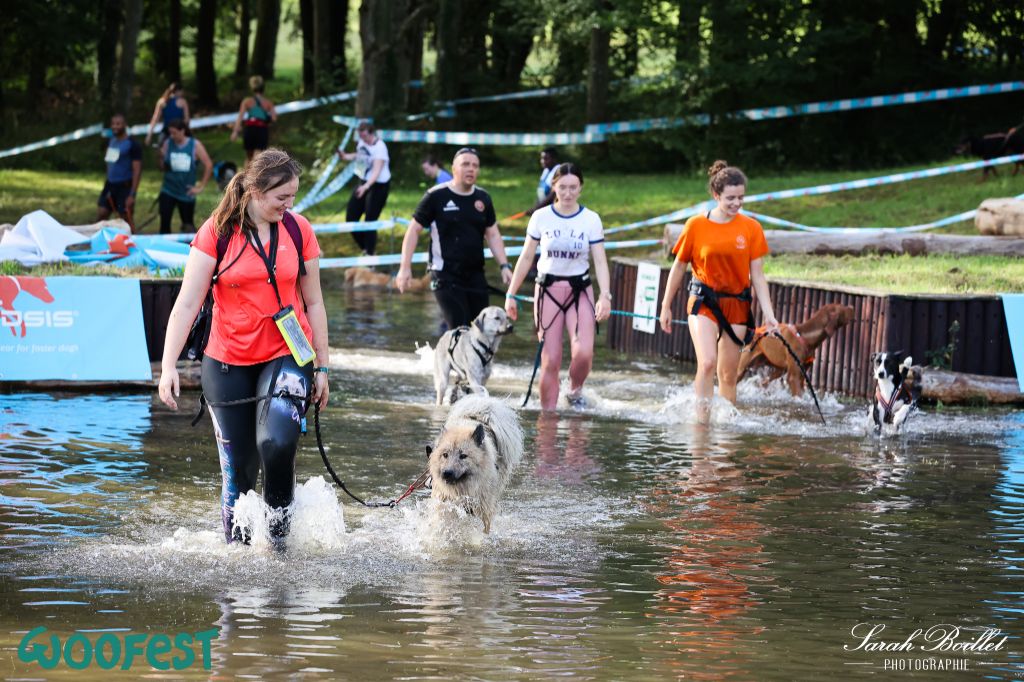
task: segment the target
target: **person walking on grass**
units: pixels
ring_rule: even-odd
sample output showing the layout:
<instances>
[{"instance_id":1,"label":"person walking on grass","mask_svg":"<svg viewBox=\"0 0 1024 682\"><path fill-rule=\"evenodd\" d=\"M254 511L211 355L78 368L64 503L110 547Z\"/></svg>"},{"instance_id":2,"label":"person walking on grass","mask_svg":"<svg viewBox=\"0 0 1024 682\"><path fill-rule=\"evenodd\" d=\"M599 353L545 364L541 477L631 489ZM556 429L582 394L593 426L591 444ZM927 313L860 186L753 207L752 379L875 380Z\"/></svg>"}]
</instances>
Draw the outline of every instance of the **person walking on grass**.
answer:
<instances>
[{"instance_id":1,"label":"person walking on grass","mask_svg":"<svg viewBox=\"0 0 1024 682\"><path fill-rule=\"evenodd\" d=\"M257 153L268 148L270 127L277 119L277 113L273 102L263 95L265 85L262 76L254 75L248 80L253 94L242 101L230 138L231 141L235 141L244 124L243 145L246 153L247 163L252 160L253 156Z\"/></svg>"},{"instance_id":2,"label":"person walking on grass","mask_svg":"<svg viewBox=\"0 0 1024 682\"><path fill-rule=\"evenodd\" d=\"M156 103L145 139L145 145L149 146L158 120L163 124L159 139L161 143L166 140L169 134L168 127L171 122L177 120L183 121L187 131L190 121L190 112L188 103L184 96L184 91L179 83L171 83Z\"/></svg>"},{"instance_id":3,"label":"person walking on grass","mask_svg":"<svg viewBox=\"0 0 1024 682\"><path fill-rule=\"evenodd\" d=\"M355 152L338 152L340 157L348 161L355 160L356 164L355 174L362 181L353 191L349 199L346 210L346 222L355 222L364 217L367 222L377 221L384 208L389 195L391 174L387 146L377 134L373 125L364 121L357 126L357 147ZM375 255L378 234L376 230L361 231L352 232L353 239L362 250L363 255Z\"/></svg>"},{"instance_id":4,"label":"person walking on grass","mask_svg":"<svg viewBox=\"0 0 1024 682\"><path fill-rule=\"evenodd\" d=\"M114 211L129 224L130 229L134 232L134 222L133 217L137 191L140 183L142 168L142 147L138 142L129 136L124 115L117 113L111 117L111 138L106 147L104 158L107 167L106 181L97 202L97 221L107 220Z\"/></svg>"},{"instance_id":5,"label":"person walking on grass","mask_svg":"<svg viewBox=\"0 0 1024 682\"><path fill-rule=\"evenodd\" d=\"M505 308L510 319L518 320L518 307L514 298L532 266L535 252L540 251L534 295L534 326L541 344L540 397L542 410L554 410L558 401L564 332L568 332L571 354L567 402L574 407L583 407L582 387L592 368L596 325L609 317L611 309L610 277L604 244L603 226L599 215L579 203L584 174L576 164L565 163L556 167L550 179L555 199L553 204L534 212L527 227L527 238L508 287ZM601 294L595 299L589 268L591 256Z\"/></svg>"},{"instance_id":6,"label":"person walking on grass","mask_svg":"<svg viewBox=\"0 0 1024 682\"><path fill-rule=\"evenodd\" d=\"M698 362L694 386L697 401L697 420L703 424L709 421L716 372L721 396L735 404L739 358L747 335L753 328L751 286L756 296L769 332L778 327L771 302L762 260L769 250L760 222L740 213L748 182L742 171L719 159L710 168L708 189L717 206L705 214L690 217L672 251L675 256L661 305L660 326L665 333L671 333L672 317L671 304L680 289L688 264L693 270L686 306L688 326Z\"/></svg>"},{"instance_id":7,"label":"person walking on grass","mask_svg":"<svg viewBox=\"0 0 1024 682\"><path fill-rule=\"evenodd\" d=\"M170 121L167 127L169 137L161 145L161 167L164 172L163 182L159 196L160 234L169 234L174 208L178 208L182 232L195 232L194 215L197 195L201 193L212 177L213 165L204 145L188 133L187 126L182 119ZM196 178L196 160L203 164L203 178L197 185Z\"/></svg>"}]
</instances>

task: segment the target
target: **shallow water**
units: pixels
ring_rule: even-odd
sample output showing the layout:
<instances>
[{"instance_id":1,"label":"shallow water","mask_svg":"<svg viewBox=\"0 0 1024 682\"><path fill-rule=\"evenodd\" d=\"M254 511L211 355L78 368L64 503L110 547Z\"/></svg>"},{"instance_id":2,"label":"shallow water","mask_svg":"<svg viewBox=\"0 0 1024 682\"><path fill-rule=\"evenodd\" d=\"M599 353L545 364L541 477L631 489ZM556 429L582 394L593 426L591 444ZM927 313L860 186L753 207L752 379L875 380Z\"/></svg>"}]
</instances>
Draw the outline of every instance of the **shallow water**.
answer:
<instances>
[{"instance_id":1,"label":"shallow water","mask_svg":"<svg viewBox=\"0 0 1024 682\"><path fill-rule=\"evenodd\" d=\"M827 426L820 425L810 398L794 400L778 387L741 386L741 409L716 404L710 428L692 424L693 394L685 367L653 358L630 359L604 351L586 391L588 408L543 418L534 399L522 413L527 452L488 537L475 518L440 516L429 498L419 493L392 510L365 510L328 485L312 434L301 445L295 530L283 555L260 544L226 547L220 533L219 474L211 426L188 427L196 396L185 396L182 412L170 413L150 395L0 395L0 672L5 679L104 679L112 675L93 661L82 670L19 660L19 644L32 628L45 627L64 641L77 631L90 641L214 630L208 649L210 670L204 670L199 644L194 663L180 671L155 672L139 653L127 674L176 678L445 679L815 680L824 679L1019 679L1024 671L1021 608L1024 526L1024 412L926 408L901 438L881 440L864 432L865 406L823 396ZM436 336L438 315L429 298L335 292L331 297L332 403L323 416L325 442L335 469L355 493L386 500L399 495L424 467L424 446L437 433L445 412L431 406L430 356L415 350ZM521 402L535 349L522 324L499 352L491 392ZM976 651L934 651L942 624L960 627L956 642L975 641ZM881 627L870 640L913 645L902 652L858 649L871 627ZM1001 631L980 641L986 627Z\"/></svg>"}]
</instances>

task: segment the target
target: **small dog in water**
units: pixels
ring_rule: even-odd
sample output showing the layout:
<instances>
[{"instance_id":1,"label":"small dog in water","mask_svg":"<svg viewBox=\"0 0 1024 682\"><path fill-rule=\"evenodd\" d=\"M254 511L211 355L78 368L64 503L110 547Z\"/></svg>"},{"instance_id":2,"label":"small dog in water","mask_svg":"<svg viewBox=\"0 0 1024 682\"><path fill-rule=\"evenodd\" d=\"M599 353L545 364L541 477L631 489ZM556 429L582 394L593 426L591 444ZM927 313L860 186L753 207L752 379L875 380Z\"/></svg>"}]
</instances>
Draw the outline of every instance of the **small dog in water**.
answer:
<instances>
[{"instance_id":1,"label":"small dog in water","mask_svg":"<svg viewBox=\"0 0 1024 682\"><path fill-rule=\"evenodd\" d=\"M921 368L913 365L910 355L901 362L902 352L879 352L872 356L874 377L876 382L876 388L873 402L869 410L869 418L876 432L886 435L897 435L916 408L921 393Z\"/></svg>"},{"instance_id":2,"label":"small dog in water","mask_svg":"<svg viewBox=\"0 0 1024 682\"><path fill-rule=\"evenodd\" d=\"M432 497L438 500L460 504L470 513L481 518L485 534L489 532L500 498L523 454L523 435L516 412L503 401L487 396L469 395L452 407L441 433L433 446L427 446L428 468L431 478Z\"/></svg>"},{"instance_id":3,"label":"small dog in water","mask_svg":"<svg viewBox=\"0 0 1024 682\"><path fill-rule=\"evenodd\" d=\"M488 395L484 385L490 377L493 358L499 347L502 336L513 332L513 327L504 309L497 306L489 306L482 310L469 327L461 327L445 332L437 342L434 358L434 382L437 405L455 403L462 394L475 394ZM456 374L456 382L449 393L450 373L453 369Z\"/></svg>"}]
</instances>

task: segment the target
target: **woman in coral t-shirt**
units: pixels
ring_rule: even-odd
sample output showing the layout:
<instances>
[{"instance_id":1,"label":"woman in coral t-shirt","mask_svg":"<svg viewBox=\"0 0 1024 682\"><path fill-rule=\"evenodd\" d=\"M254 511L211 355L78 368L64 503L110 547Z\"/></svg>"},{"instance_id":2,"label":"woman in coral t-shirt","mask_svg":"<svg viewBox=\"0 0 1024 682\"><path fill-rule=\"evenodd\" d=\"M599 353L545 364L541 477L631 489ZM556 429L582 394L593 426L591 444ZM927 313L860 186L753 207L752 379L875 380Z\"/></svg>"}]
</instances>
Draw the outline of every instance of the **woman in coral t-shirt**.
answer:
<instances>
[{"instance_id":1,"label":"woman in coral t-shirt","mask_svg":"<svg viewBox=\"0 0 1024 682\"><path fill-rule=\"evenodd\" d=\"M327 374L328 352L327 319L319 279L319 246L309 222L301 216L287 213L297 194L301 167L284 151L268 148L232 178L217 209L196 234L185 270L181 290L171 313L166 334L159 388L160 400L175 410L180 383L176 365L192 324L211 285L214 299L213 319L202 365L202 389L211 409L222 472L222 521L227 542L244 538L234 523L234 504L240 495L254 489L261 468L264 474L263 497L270 508L283 512L293 500L297 443L306 410L314 401L323 408L329 397ZM294 312L291 337L299 350L294 355L274 318L287 307ZM279 512L270 526L271 536L279 546L288 532L288 514ZM218 265L218 243L223 251ZM300 254L305 272L300 275ZM270 271L277 286L271 285Z\"/></svg>"},{"instance_id":2,"label":"woman in coral t-shirt","mask_svg":"<svg viewBox=\"0 0 1024 682\"><path fill-rule=\"evenodd\" d=\"M698 421L706 423L709 418L716 369L721 396L735 404L738 367L742 341L752 324L750 288L756 294L767 328L774 331L777 325L761 260L768 250L761 224L740 213L748 181L741 170L719 159L709 169L709 191L717 204L710 212L689 218L673 250L676 257L671 269L661 307L660 326L666 333L670 332L672 323L671 302L679 290L689 263L694 269L687 306L687 321L698 364L694 385L697 400Z\"/></svg>"}]
</instances>

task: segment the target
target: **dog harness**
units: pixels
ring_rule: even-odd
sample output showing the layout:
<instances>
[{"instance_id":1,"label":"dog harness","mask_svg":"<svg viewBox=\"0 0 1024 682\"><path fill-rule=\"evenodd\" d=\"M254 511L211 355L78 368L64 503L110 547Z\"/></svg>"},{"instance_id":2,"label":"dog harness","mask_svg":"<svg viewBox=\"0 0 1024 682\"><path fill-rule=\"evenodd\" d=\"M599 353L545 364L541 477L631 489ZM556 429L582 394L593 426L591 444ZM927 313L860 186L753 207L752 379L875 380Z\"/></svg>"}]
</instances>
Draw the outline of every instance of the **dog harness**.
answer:
<instances>
[{"instance_id":1,"label":"dog harness","mask_svg":"<svg viewBox=\"0 0 1024 682\"><path fill-rule=\"evenodd\" d=\"M460 376L460 382L464 383L469 381L469 377L468 372L463 368L459 366L455 359L454 352L462 335L468 333L471 329L467 326L462 326L453 330L450 342L448 348L448 353L451 364ZM491 348L485 345L481 347L474 343L474 339L470 336L469 341L470 346L481 361L482 366L486 367L493 359L495 351ZM483 326L474 320L474 324L483 332Z\"/></svg>"},{"instance_id":2,"label":"dog harness","mask_svg":"<svg viewBox=\"0 0 1024 682\"><path fill-rule=\"evenodd\" d=\"M719 298L734 298L744 302L752 302L751 290L749 286L737 294L733 294L716 291L695 277L691 277L689 285L689 293L695 300L690 314L696 315L703 304L711 311L719 325L719 339L722 331L726 332L730 339L740 347L747 345L753 337L753 329L754 323L752 311L748 312L745 339L741 340L732 329L731 325L726 318L718 302Z\"/></svg>"},{"instance_id":3,"label":"dog harness","mask_svg":"<svg viewBox=\"0 0 1024 682\"><path fill-rule=\"evenodd\" d=\"M906 383L906 379L909 369L904 366L901 370L899 375L900 381L894 387L893 391L888 400L882 395L881 391L876 382L875 399L882 405L884 412L882 423L891 424L894 418L894 404L901 399L907 404L913 405L913 398L907 389Z\"/></svg>"}]
</instances>

